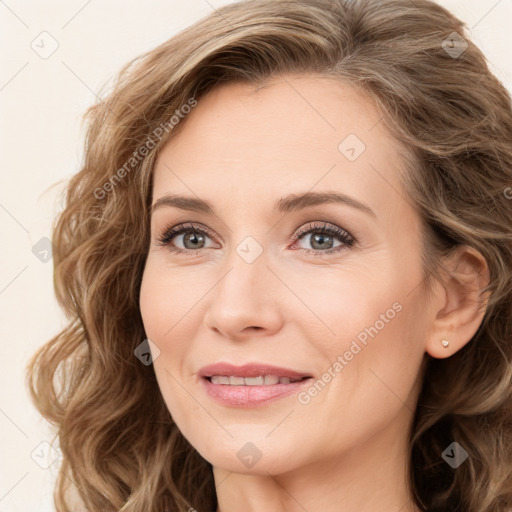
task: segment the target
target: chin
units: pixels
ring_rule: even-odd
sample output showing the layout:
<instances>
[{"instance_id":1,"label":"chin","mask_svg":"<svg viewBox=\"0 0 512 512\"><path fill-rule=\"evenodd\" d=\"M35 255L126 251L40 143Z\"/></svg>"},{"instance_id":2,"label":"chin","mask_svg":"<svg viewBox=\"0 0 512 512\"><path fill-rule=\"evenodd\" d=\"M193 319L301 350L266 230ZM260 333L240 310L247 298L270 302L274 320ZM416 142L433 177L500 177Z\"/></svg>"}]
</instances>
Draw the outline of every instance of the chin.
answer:
<instances>
[{"instance_id":1,"label":"chin","mask_svg":"<svg viewBox=\"0 0 512 512\"><path fill-rule=\"evenodd\" d=\"M201 455L205 459L215 467L237 473L251 475L260 475L264 476L282 474L307 464L308 460L304 460L305 454L304 450L297 451L297 447L302 441L288 437L287 442L276 439L264 438L268 433L268 428L265 434L254 436L249 435L239 436L226 440L224 435L224 442L209 442L191 443Z\"/></svg>"}]
</instances>

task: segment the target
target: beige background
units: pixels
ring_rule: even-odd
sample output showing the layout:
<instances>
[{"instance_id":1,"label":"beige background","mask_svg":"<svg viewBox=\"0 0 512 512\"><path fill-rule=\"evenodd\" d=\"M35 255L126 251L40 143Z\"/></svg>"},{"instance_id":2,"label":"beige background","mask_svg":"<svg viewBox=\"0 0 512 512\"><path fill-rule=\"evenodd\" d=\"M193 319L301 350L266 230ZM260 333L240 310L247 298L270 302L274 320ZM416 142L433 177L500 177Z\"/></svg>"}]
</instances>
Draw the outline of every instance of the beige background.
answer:
<instances>
[{"instance_id":1,"label":"beige background","mask_svg":"<svg viewBox=\"0 0 512 512\"><path fill-rule=\"evenodd\" d=\"M213 0L152 0L143 2L131 0L76 0L41 2L34 0L0 0L0 49L2 60L0 68L0 126L1 134L0 209L1 251L0 280L0 303L3 356L0 373L0 512L53 511L51 492L58 465L58 451L49 447L50 431L29 401L24 384L24 367L34 350L59 331L64 321L53 296L51 260L42 262L31 250L39 241L39 257L45 258L43 237L51 237L50 224L59 207L58 194L62 187L53 185L68 178L79 169L83 134L81 116L105 82L128 60L166 40L175 33L229 1ZM487 56L496 75L512 91L512 61L509 56L512 45L512 0L439 0L440 4L451 10L469 25L473 39ZM52 49L52 45L58 48L50 57L43 53Z\"/></svg>"}]
</instances>

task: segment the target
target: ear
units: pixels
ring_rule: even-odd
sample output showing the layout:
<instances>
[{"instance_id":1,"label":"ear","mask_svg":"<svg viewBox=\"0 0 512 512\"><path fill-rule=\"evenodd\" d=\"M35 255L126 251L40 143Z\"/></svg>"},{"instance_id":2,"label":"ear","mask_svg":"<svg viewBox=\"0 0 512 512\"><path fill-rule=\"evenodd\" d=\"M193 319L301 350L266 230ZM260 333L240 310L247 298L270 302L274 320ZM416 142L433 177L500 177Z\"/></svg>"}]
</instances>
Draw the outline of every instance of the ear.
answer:
<instances>
[{"instance_id":1,"label":"ear","mask_svg":"<svg viewBox=\"0 0 512 512\"><path fill-rule=\"evenodd\" d=\"M484 317L490 292L482 293L482 289L489 283L490 275L486 260L477 250L465 245L456 248L447 258L447 266L452 275L447 275L443 283L436 282L435 292L431 302L432 308L432 320L426 342L425 351L434 358L446 358L454 354L468 343L476 333ZM446 340L450 343L445 348L441 340Z\"/></svg>"}]
</instances>

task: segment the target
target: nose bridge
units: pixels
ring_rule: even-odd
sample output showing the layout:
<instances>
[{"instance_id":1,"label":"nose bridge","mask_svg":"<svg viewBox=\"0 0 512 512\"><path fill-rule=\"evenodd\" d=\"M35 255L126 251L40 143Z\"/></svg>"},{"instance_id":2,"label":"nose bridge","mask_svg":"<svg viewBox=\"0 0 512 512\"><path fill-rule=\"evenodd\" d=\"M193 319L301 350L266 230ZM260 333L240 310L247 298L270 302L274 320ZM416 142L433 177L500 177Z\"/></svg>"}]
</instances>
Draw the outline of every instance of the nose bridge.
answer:
<instances>
[{"instance_id":1,"label":"nose bridge","mask_svg":"<svg viewBox=\"0 0 512 512\"><path fill-rule=\"evenodd\" d=\"M241 305L248 302L253 302L255 307L259 300L260 293L265 292L271 273L267 267L268 261L267 254L262 245L252 236L246 236L236 245L231 250L226 259L226 273L224 278L218 284L219 289L217 296L217 300L228 301L230 307L234 307L237 303Z\"/></svg>"},{"instance_id":2,"label":"nose bridge","mask_svg":"<svg viewBox=\"0 0 512 512\"><path fill-rule=\"evenodd\" d=\"M271 330L277 327L279 310L274 302L276 295L270 291L275 290L275 275L267 268L268 262L267 253L259 242L250 234L241 239L231 250L225 261L225 271L219 281L213 294L207 315L207 323L225 334L235 336L246 327L258 327Z\"/></svg>"}]
</instances>

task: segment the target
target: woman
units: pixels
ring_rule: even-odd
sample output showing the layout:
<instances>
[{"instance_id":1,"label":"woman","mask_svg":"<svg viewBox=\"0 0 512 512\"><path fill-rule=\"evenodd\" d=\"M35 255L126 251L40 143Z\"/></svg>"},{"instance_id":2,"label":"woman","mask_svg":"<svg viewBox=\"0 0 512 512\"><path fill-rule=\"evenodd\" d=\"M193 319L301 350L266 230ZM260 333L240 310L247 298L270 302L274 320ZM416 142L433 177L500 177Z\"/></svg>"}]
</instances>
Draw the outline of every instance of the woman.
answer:
<instances>
[{"instance_id":1,"label":"woman","mask_svg":"<svg viewBox=\"0 0 512 512\"><path fill-rule=\"evenodd\" d=\"M58 511L71 511L74 498L88 511L276 511L409 512L418 511L503 512L512 510L512 232L512 111L510 94L490 71L480 50L468 39L463 22L429 0L277 0L253 0L225 6L124 68L111 94L88 111L90 121L83 167L69 183L65 207L53 232L56 294L70 318L69 326L36 354L29 368L29 387L40 412L55 425L63 458L55 495Z\"/></svg>"}]
</instances>

